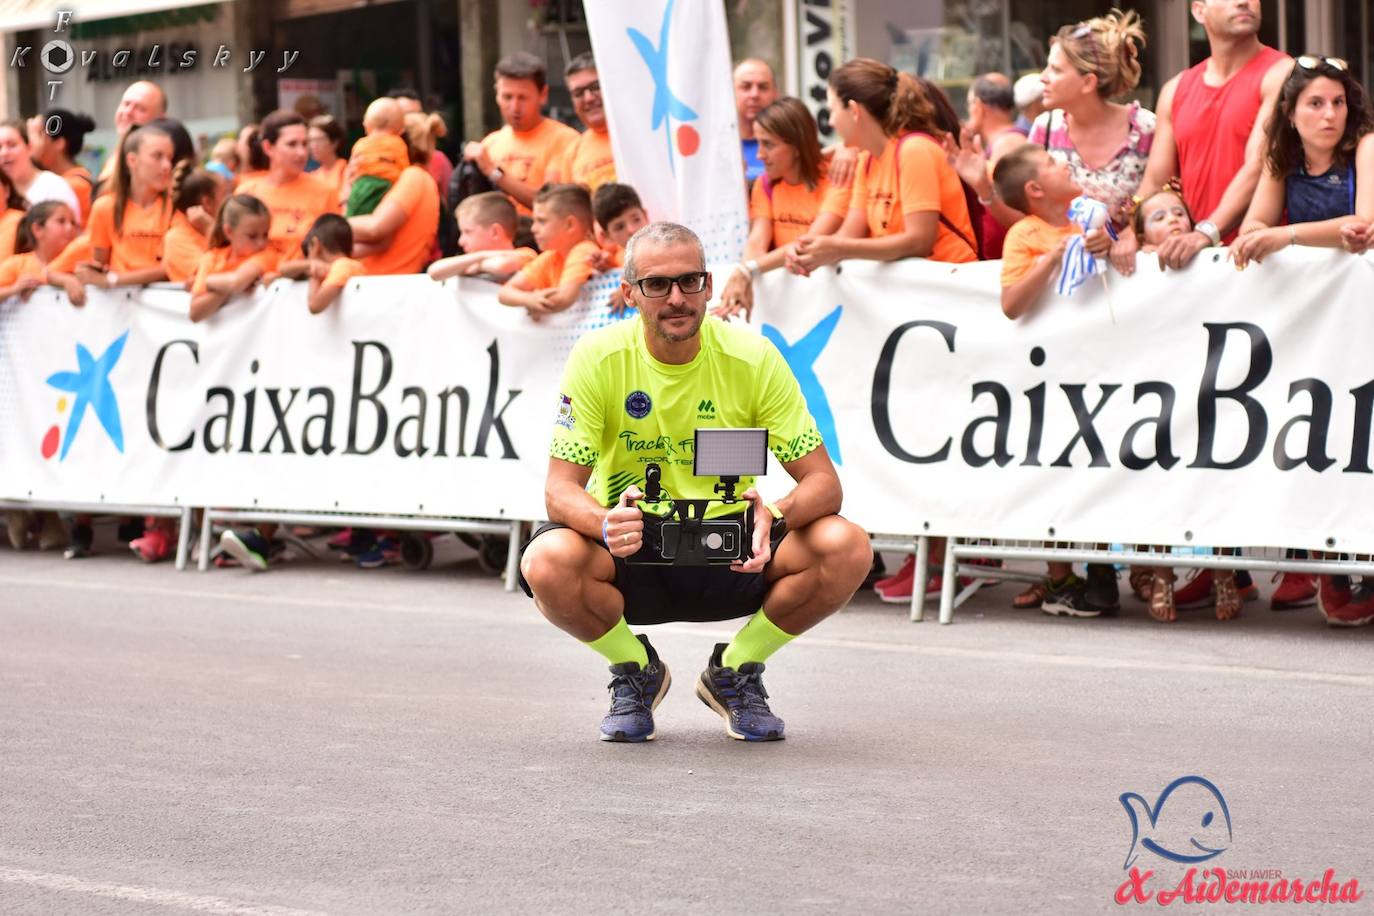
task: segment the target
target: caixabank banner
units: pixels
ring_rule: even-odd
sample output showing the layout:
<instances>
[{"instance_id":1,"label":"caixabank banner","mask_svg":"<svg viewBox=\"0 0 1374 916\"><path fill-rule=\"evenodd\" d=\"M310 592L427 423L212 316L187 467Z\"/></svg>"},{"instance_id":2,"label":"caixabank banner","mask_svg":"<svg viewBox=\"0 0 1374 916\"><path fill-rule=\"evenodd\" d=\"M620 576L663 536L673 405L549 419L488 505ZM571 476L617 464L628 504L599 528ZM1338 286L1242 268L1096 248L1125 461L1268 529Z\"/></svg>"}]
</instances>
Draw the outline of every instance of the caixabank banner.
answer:
<instances>
[{"instance_id":1,"label":"caixabank banner","mask_svg":"<svg viewBox=\"0 0 1374 916\"><path fill-rule=\"evenodd\" d=\"M1117 543L1297 547L1352 553L1374 552L1374 530L1360 514L1374 493L1374 362L1365 354L1374 335L1374 261L1333 251L1290 249L1238 273L1221 252L1207 252L1186 271L1163 273L1145 256L1135 277L1095 279L1071 298L1047 293L1032 316L1010 322L999 310L998 264L849 263L802 278L775 271L757 283L752 328L776 344L792 370L845 485L844 513L873 532ZM231 303L204 325L188 321L186 293L162 289L93 294L80 310L50 288L0 305L0 498L535 519L544 517L543 487L551 431L566 411L557 385L570 348L581 335L615 320L604 305L614 274L596 278L573 310L538 320L496 302L496 286L475 279L438 284L423 276L360 279L324 315L308 314L304 285L281 281ZM629 412L622 444L644 463L675 458L634 436ZM764 496L781 495L791 483L773 459ZM710 392L715 401L749 392Z\"/></svg>"}]
</instances>

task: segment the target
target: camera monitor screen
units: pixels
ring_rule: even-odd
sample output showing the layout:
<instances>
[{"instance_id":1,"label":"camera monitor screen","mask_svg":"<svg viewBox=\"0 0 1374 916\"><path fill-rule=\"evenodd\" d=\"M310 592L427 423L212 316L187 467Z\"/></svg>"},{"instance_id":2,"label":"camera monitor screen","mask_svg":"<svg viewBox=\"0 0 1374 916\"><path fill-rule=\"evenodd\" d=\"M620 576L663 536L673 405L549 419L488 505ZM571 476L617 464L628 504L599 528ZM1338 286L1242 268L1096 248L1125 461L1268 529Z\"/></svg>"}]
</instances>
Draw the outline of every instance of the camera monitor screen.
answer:
<instances>
[{"instance_id":1,"label":"camera monitor screen","mask_svg":"<svg viewBox=\"0 0 1374 916\"><path fill-rule=\"evenodd\" d=\"M734 429L702 428L695 431L694 460L693 474L697 476L724 477L760 476L765 473L768 450L768 430L760 428Z\"/></svg>"}]
</instances>

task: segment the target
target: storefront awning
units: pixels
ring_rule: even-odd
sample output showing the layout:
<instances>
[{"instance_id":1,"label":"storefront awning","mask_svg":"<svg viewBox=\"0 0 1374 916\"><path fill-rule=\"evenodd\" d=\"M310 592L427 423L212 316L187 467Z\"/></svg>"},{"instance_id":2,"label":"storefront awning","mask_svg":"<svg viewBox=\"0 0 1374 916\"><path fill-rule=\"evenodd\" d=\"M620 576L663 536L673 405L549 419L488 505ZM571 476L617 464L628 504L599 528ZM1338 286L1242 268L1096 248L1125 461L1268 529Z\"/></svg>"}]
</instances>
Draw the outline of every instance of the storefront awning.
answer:
<instances>
[{"instance_id":1,"label":"storefront awning","mask_svg":"<svg viewBox=\"0 0 1374 916\"><path fill-rule=\"evenodd\" d=\"M205 5L205 0L0 0L0 34L34 29L52 30L56 24L58 10L73 12L72 22L77 24L119 17L125 17Z\"/></svg>"}]
</instances>

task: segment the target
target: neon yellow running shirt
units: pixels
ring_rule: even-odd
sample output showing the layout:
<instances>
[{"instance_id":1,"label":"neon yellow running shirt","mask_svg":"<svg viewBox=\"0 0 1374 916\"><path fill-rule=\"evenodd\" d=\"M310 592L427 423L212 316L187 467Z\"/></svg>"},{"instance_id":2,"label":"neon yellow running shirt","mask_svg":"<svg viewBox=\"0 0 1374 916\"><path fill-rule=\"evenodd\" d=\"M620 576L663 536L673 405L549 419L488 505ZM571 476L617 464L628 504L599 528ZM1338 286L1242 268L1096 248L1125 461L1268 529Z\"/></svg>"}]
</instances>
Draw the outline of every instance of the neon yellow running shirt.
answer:
<instances>
[{"instance_id":1,"label":"neon yellow running shirt","mask_svg":"<svg viewBox=\"0 0 1374 916\"><path fill-rule=\"evenodd\" d=\"M630 484L645 489L645 465L658 463L664 494L677 498L719 498L713 489L719 478L693 476L694 431L698 428L768 428L770 449L779 462L788 463L809 454L823 442L792 372L774 345L761 336L707 316L700 329L701 350L691 363L679 365L662 364L647 352L642 318L638 317L586 334L576 343L563 373L550 456L594 468L587 490L604 506L612 506ZM711 505L707 517L743 512L744 505ZM753 477L742 477L736 490L737 496L753 485Z\"/></svg>"}]
</instances>

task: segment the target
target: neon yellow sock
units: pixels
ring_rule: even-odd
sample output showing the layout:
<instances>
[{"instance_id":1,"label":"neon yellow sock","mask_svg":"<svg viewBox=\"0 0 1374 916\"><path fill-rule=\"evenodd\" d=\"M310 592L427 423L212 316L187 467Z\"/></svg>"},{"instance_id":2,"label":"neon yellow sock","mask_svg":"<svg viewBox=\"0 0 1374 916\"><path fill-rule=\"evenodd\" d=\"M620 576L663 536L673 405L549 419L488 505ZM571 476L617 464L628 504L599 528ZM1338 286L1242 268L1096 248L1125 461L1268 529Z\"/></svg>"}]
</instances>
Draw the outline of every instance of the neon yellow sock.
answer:
<instances>
[{"instance_id":1,"label":"neon yellow sock","mask_svg":"<svg viewBox=\"0 0 1374 916\"><path fill-rule=\"evenodd\" d=\"M737 634L722 654L722 664L726 667L738 670L739 665L748 662L764 662L775 652L796 637L778 628L766 615L761 608Z\"/></svg>"},{"instance_id":2,"label":"neon yellow sock","mask_svg":"<svg viewBox=\"0 0 1374 916\"><path fill-rule=\"evenodd\" d=\"M646 647L631 632L623 616L607 632L597 639L584 644L605 657L613 665L634 661L642 668L648 665L648 657Z\"/></svg>"}]
</instances>

